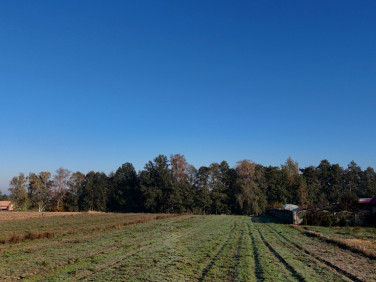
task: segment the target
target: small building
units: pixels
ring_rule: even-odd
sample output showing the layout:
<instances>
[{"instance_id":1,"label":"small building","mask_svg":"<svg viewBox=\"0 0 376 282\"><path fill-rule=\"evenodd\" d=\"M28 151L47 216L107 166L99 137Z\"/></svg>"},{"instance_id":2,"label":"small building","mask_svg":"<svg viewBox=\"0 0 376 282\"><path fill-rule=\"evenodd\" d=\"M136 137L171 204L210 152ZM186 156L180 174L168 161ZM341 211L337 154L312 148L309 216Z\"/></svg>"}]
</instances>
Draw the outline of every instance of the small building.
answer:
<instances>
[{"instance_id":1,"label":"small building","mask_svg":"<svg viewBox=\"0 0 376 282\"><path fill-rule=\"evenodd\" d=\"M12 211L13 209L13 204L9 201L0 201L0 211Z\"/></svg>"},{"instance_id":2,"label":"small building","mask_svg":"<svg viewBox=\"0 0 376 282\"><path fill-rule=\"evenodd\" d=\"M372 198L361 198L358 200L358 204L359 210L368 211L373 211L371 212L376 213L376 196Z\"/></svg>"}]
</instances>

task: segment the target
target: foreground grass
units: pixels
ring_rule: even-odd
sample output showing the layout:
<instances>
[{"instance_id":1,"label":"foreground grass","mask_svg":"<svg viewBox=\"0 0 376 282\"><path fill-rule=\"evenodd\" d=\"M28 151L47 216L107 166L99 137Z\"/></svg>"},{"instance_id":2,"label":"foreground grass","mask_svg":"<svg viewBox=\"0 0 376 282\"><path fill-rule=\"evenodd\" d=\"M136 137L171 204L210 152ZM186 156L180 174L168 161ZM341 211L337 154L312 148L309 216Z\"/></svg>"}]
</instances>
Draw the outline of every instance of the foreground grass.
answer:
<instances>
[{"instance_id":1,"label":"foreground grass","mask_svg":"<svg viewBox=\"0 0 376 282\"><path fill-rule=\"evenodd\" d=\"M125 214L106 214L83 214L25 219L8 222L0 222L0 237L3 241L0 245L0 277L7 282L22 279L29 281L73 281L77 280L92 281L260 281L355 281L376 279L374 262L368 258L323 241L318 238L310 237L298 230L286 225L280 224L269 217L177 215ZM30 234L46 234L53 234L50 236L30 237Z\"/></svg>"}]
</instances>

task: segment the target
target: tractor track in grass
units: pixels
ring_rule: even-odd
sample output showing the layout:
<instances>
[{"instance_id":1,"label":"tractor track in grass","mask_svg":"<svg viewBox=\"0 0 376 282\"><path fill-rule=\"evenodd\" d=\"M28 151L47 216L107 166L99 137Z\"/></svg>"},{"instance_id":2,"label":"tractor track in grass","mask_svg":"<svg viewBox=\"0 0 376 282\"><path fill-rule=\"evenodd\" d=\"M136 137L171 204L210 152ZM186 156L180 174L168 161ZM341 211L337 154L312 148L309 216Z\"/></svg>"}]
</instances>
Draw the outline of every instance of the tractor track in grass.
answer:
<instances>
[{"instance_id":1,"label":"tractor track in grass","mask_svg":"<svg viewBox=\"0 0 376 282\"><path fill-rule=\"evenodd\" d=\"M306 281L306 279L294 269L294 267L289 264L271 245L267 242L261 232L257 226L255 226L260 236L263 243L269 250L277 259L281 264L283 264L286 269L290 272L293 277L299 281Z\"/></svg>"},{"instance_id":2,"label":"tractor track in grass","mask_svg":"<svg viewBox=\"0 0 376 282\"><path fill-rule=\"evenodd\" d=\"M115 245L102 249L93 252L77 257L74 259L69 259L57 262L57 263L50 265L42 270L38 272L34 272L33 275L40 275L44 273L47 273L52 270L66 266L70 264L76 260L79 260L88 259L97 255L101 255L101 254L113 252L124 247L128 245L134 244L139 242L141 240L132 240L123 245ZM163 236L167 235L167 232L151 236L143 239L142 241L149 241L157 238ZM55 273L51 273L52 276Z\"/></svg>"},{"instance_id":3,"label":"tractor track in grass","mask_svg":"<svg viewBox=\"0 0 376 282\"><path fill-rule=\"evenodd\" d=\"M165 232L158 234L154 235L140 239L138 238L133 240L127 241L125 243L109 246L105 248L88 253L77 257L64 260L55 263L50 265L39 271L33 272L33 275L42 275L43 273L47 273L55 269L64 267L72 263L76 260L88 259L92 257L106 253L115 252L119 249L134 245L138 243L144 243L170 234L170 232ZM67 239L64 241L75 240L75 237L70 239ZM21 279L24 277L23 275L14 279ZM182 218L177 221L182 221L188 218ZM86 239L93 237L91 236L89 237L85 236ZM55 242L55 244L60 244L60 242ZM53 272L49 274L54 276ZM121 232L121 227L118 231ZM96 232L93 233L96 234ZM50 247L50 245L47 246Z\"/></svg>"},{"instance_id":4,"label":"tractor track in grass","mask_svg":"<svg viewBox=\"0 0 376 282\"><path fill-rule=\"evenodd\" d=\"M256 244L255 239L252 232L250 230L251 228L248 222L247 227L248 235L249 235L251 240L252 246L253 254L255 265L255 274L257 281L263 281L265 280L263 274L263 267L261 263L259 251Z\"/></svg>"},{"instance_id":5,"label":"tractor track in grass","mask_svg":"<svg viewBox=\"0 0 376 282\"><path fill-rule=\"evenodd\" d=\"M148 245L150 246L143 246L136 249L127 254L125 257L122 257L108 261L104 264L102 264L96 269L88 274L84 275L73 280L74 281L82 281L86 279L91 276L96 274L108 267L110 267L120 263L127 259L128 259L137 254L152 247L152 245Z\"/></svg>"},{"instance_id":6,"label":"tractor track in grass","mask_svg":"<svg viewBox=\"0 0 376 282\"><path fill-rule=\"evenodd\" d=\"M120 268L122 263L126 260L141 252L145 251L153 247L159 243L165 238L174 232L165 232L165 233L150 237L151 238L158 238L158 241L152 242L147 246L142 246L132 251L125 256L122 256L108 261L100 265L93 271L89 273L85 273L84 275L80 277L75 279L75 281L82 281L88 279L92 276L101 272L109 267L115 267ZM186 228L184 233L181 233L178 237L186 236L202 228L211 223L211 222L204 221L196 225L191 226L188 230ZM132 241L134 243L145 243L145 238L141 239ZM132 275L134 275L144 269L133 270Z\"/></svg>"},{"instance_id":7,"label":"tractor track in grass","mask_svg":"<svg viewBox=\"0 0 376 282\"><path fill-rule=\"evenodd\" d=\"M229 234L226 240L219 249L213 258L212 258L203 271L201 277L197 280L200 281L204 281L205 278L209 273L212 268L223 252L226 247L228 246L230 239L232 239L233 235L233 233L232 231L237 227L237 223L234 223L229 232Z\"/></svg>"},{"instance_id":8,"label":"tractor track in grass","mask_svg":"<svg viewBox=\"0 0 376 282\"><path fill-rule=\"evenodd\" d=\"M363 280L343 269L324 259L315 254L292 241L285 236L281 234L269 225L264 225L280 238L286 242L290 246L303 252L319 262L325 266L328 270L337 275L339 274L345 278L349 279L352 281L359 282L363 281ZM261 220L263 223L267 223L265 221Z\"/></svg>"},{"instance_id":9,"label":"tractor track in grass","mask_svg":"<svg viewBox=\"0 0 376 282\"><path fill-rule=\"evenodd\" d=\"M241 233L238 239L237 244L236 250L234 258L236 262L235 263L235 267L236 271L235 274L235 278L238 278L239 276L239 269L241 254L241 247L243 243L244 232L244 228L243 228L241 229ZM242 228L244 226L245 220L244 218L242 222L241 223Z\"/></svg>"},{"instance_id":10,"label":"tractor track in grass","mask_svg":"<svg viewBox=\"0 0 376 282\"><path fill-rule=\"evenodd\" d=\"M359 279L355 276L342 269L335 265L334 265L330 262L323 259L309 251L298 245L284 236L280 234L269 226L268 227L272 231L285 241L285 242L280 241L282 242L281 243L288 247L292 247L301 251L308 255L312 258L317 261L324 267L328 270L337 275L339 275L343 277L344 278L352 280L350 281L355 281L359 282L364 280Z\"/></svg>"}]
</instances>

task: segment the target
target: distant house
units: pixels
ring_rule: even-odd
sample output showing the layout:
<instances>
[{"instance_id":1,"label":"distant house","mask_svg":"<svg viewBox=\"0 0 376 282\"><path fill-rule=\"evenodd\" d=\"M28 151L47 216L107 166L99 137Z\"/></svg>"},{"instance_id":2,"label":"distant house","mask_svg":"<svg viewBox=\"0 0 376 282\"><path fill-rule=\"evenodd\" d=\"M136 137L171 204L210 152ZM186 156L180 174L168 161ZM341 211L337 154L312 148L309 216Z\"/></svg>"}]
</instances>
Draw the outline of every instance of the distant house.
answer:
<instances>
[{"instance_id":1,"label":"distant house","mask_svg":"<svg viewBox=\"0 0 376 282\"><path fill-rule=\"evenodd\" d=\"M0 211L12 211L13 209L13 204L9 201L0 201Z\"/></svg>"}]
</instances>

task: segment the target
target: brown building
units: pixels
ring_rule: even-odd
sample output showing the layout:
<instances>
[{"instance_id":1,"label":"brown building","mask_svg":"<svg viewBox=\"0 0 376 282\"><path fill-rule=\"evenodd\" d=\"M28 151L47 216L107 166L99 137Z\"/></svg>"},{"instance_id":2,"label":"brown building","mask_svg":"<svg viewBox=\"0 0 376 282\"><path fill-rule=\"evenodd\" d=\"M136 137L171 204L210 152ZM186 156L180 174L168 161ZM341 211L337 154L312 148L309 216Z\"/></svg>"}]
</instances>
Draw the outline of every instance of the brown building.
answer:
<instances>
[{"instance_id":1,"label":"brown building","mask_svg":"<svg viewBox=\"0 0 376 282\"><path fill-rule=\"evenodd\" d=\"M9 201L0 201L0 211L12 211L13 209L13 204Z\"/></svg>"}]
</instances>

